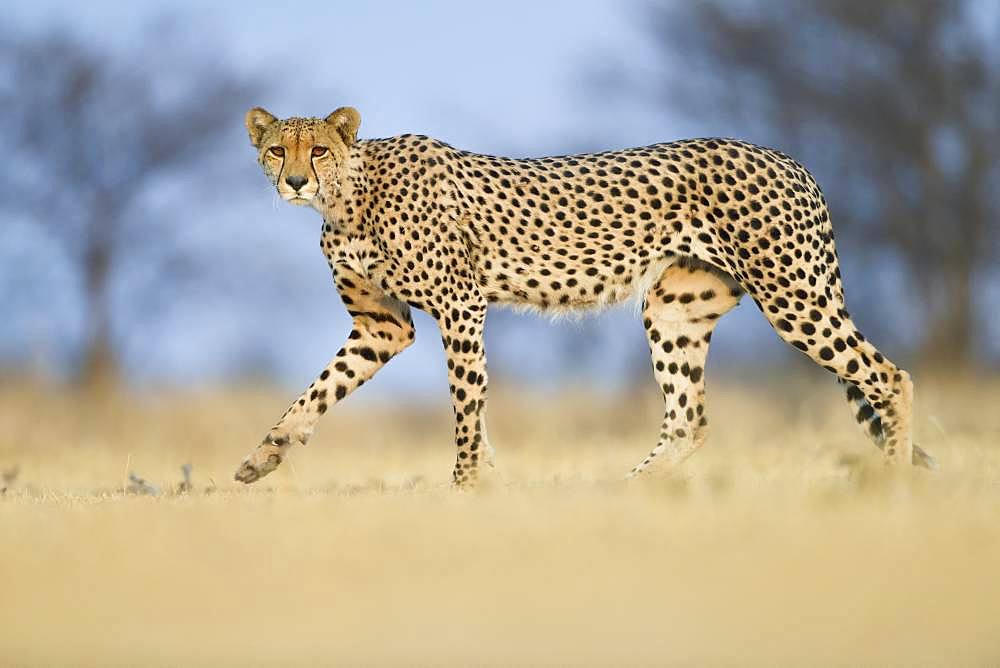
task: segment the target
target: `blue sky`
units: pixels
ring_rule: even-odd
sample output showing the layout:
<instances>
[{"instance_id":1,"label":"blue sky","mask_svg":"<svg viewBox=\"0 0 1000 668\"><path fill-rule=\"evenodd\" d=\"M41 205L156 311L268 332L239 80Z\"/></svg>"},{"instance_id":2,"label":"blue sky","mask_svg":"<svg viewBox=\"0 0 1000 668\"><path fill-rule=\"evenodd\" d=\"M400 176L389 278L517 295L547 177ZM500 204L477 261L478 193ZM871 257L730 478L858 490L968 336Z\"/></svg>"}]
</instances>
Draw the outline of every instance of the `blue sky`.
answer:
<instances>
[{"instance_id":1,"label":"blue sky","mask_svg":"<svg viewBox=\"0 0 1000 668\"><path fill-rule=\"evenodd\" d=\"M593 134L595 123L603 123L592 106L597 102L610 111L617 105L579 95L581 69L627 53L637 66L651 56L641 32L637 3L588 0L571 1L482 3L450 1L410 2L297 2L293 4L241 2L50 2L19 3L5 11L19 24L35 29L63 25L112 47L131 47L150 39L145 29L164 16L176 16L195 40L209 39L231 56L232 64L247 72L266 72L286 82L279 99L264 102L278 115L322 115L332 110L330 105L350 104L362 110L365 135L384 136L419 131L480 152L557 152ZM626 143L641 144L662 140L670 120L649 118L637 123L638 113L622 118L620 108L599 129L604 133L620 135Z\"/></svg>"}]
</instances>

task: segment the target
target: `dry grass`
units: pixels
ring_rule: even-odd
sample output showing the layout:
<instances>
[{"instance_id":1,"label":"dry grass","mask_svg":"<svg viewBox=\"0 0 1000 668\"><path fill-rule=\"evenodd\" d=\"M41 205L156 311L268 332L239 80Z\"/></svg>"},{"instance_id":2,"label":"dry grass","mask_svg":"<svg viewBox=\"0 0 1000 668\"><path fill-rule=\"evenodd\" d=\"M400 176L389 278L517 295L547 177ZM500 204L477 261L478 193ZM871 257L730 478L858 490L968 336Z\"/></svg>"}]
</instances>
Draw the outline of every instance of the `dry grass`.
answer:
<instances>
[{"instance_id":1,"label":"dry grass","mask_svg":"<svg viewBox=\"0 0 1000 668\"><path fill-rule=\"evenodd\" d=\"M729 664L995 664L1000 662L1000 383L921 383L917 440L938 458L942 471L889 475L853 425L835 387L713 386L710 392L713 440L678 473L625 485L620 477L651 448L658 420L654 397L603 405L592 398L495 397L489 422L499 464L478 493L454 493L445 485L452 461L448 405L443 396L427 410L355 407L349 402L328 415L314 443L256 486L244 489L229 480L237 463L283 407L283 399L247 391L191 397L89 397L20 387L0 388L0 470L21 467L0 500L0 664L148 665ZM176 487L186 462L193 464L192 494L124 495L129 469L164 493Z\"/></svg>"}]
</instances>

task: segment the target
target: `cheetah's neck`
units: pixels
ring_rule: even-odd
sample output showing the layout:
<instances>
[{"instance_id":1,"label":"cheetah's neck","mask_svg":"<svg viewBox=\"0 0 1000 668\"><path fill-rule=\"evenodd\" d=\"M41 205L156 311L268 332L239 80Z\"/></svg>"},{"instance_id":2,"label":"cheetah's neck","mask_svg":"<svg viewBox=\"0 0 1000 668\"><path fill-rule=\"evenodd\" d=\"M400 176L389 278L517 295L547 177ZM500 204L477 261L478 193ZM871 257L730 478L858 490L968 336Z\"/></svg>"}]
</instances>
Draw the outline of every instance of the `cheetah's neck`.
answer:
<instances>
[{"instance_id":1,"label":"cheetah's neck","mask_svg":"<svg viewBox=\"0 0 1000 668\"><path fill-rule=\"evenodd\" d=\"M314 208L321 213L326 225L332 226L337 232L351 236L359 236L363 234L362 216L364 207L363 202L368 190L364 169L364 142L358 142L351 148L347 158L338 169L335 181L337 185L333 192L317 197Z\"/></svg>"}]
</instances>

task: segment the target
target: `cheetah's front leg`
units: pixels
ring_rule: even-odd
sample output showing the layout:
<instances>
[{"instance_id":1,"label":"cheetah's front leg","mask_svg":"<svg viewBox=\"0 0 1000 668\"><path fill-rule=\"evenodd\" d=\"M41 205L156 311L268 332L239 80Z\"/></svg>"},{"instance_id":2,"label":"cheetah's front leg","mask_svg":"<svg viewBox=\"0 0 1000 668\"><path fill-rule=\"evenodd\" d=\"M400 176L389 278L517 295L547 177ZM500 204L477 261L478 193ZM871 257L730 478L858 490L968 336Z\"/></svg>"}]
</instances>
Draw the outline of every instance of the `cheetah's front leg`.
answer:
<instances>
[{"instance_id":1,"label":"cheetah's front leg","mask_svg":"<svg viewBox=\"0 0 1000 668\"><path fill-rule=\"evenodd\" d=\"M471 303L458 305L440 316L438 320L447 357L450 388L455 419L455 437L457 456L453 474L453 481L456 486L473 486L478 478L478 465L482 461L492 464L493 451L488 443L485 425L485 411L487 382L486 363L483 335L486 310L486 300L478 300Z\"/></svg>"},{"instance_id":2,"label":"cheetah's front leg","mask_svg":"<svg viewBox=\"0 0 1000 668\"><path fill-rule=\"evenodd\" d=\"M249 484L268 474L280 465L291 446L306 443L321 415L332 405L344 398L376 373L386 362L413 342L415 332L408 306L386 295L355 273L337 268L336 282L342 298L353 318L353 326L346 343L317 378L289 408L260 444L243 462L234 476L235 480Z\"/></svg>"}]
</instances>

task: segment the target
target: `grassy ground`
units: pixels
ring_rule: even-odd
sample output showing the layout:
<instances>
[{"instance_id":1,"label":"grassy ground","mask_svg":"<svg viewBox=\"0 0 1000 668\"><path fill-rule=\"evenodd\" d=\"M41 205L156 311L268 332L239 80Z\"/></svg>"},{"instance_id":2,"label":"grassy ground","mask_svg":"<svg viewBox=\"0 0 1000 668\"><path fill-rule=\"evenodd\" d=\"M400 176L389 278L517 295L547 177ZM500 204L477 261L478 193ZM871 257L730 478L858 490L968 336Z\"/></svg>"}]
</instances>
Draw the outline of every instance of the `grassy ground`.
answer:
<instances>
[{"instance_id":1,"label":"grassy ground","mask_svg":"<svg viewBox=\"0 0 1000 668\"><path fill-rule=\"evenodd\" d=\"M287 398L245 391L180 397L88 396L19 387L0 387L0 469L21 468L0 499L0 665L219 665L802 664L996 665L1000 660L1000 415L1000 382L972 383L918 383L917 441L938 458L941 471L889 474L852 422L835 386L712 385L709 395L713 433L709 444L678 472L624 484L620 477L650 449L659 422L654 394L603 402L583 396L493 397L489 421L498 464L477 493L454 493L446 485L452 462L450 412L444 395L427 410L341 406L327 415L315 440L269 477L249 489L231 482L232 471L281 411ZM130 469L161 491L157 497L125 493ZM193 465L193 493L173 494L185 462Z\"/></svg>"}]
</instances>

